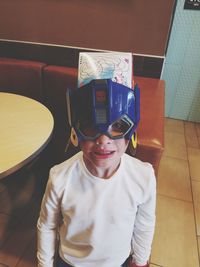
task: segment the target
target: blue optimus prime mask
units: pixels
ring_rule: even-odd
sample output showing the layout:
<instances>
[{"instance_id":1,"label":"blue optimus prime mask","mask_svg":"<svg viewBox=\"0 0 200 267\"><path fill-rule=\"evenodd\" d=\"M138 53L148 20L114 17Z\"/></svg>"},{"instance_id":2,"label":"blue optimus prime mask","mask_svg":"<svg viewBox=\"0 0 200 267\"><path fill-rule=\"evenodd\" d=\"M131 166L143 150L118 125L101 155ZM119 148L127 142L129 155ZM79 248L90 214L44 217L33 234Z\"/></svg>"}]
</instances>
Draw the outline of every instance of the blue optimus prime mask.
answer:
<instances>
[{"instance_id":1,"label":"blue optimus prime mask","mask_svg":"<svg viewBox=\"0 0 200 267\"><path fill-rule=\"evenodd\" d=\"M79 141L86 140L94 140L103 134L107 135L110 139L117 139L122 138L131 139L132 136L138 125L140 117L140 98L139 89L137 84L133 90L121 84L116 83L109 79L103 80L92 80L89 84L77 89L68 91L67 98L68 112L69 122L76 132Z\"/></svg>"}]
</instances>

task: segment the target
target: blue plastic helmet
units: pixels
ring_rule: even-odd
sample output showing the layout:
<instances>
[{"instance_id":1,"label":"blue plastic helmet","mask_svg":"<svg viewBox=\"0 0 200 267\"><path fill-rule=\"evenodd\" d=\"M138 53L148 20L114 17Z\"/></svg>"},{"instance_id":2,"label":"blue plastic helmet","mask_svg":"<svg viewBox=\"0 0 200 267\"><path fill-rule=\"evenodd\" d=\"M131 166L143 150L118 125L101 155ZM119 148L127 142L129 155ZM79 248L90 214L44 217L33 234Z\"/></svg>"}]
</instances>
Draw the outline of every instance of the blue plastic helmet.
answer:
<instances>
[{"instance_id":1,"label":"blue plastic helmet","mask_svg":"<svg viewBox=\"0 0 200 267\"><path fill-rule=\"evenodd\" d=\"M89 83L79 88L72 90L68 90L67 96L68 116L70 125L74 128L79 141L88 140L94 140L104 133L106 135L113 139L125 138L130 140L139 123L140 117L140 94L137 84L133 90L121 84L114 82L110 79L99 79L93 80Z\"/></svg>"}]
</instances>

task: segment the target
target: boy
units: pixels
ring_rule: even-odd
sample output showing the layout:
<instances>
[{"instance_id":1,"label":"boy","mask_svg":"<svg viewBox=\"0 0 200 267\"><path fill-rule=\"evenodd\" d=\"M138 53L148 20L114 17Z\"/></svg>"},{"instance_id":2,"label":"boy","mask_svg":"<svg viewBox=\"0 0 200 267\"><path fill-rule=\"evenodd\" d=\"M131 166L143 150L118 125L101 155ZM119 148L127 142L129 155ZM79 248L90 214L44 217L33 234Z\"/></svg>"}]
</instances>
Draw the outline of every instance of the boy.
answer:
<instances>
[{"instance_id":1,"label":"boy","mask_svg":"<svg viewBox=\"0 0 200 267\"><path fill-rule=\"evenodd\" d=\"M148 266L147 262L149 258L155 223L156 182L152 165L140 161L124 153L139 121L139 99L138 88L132 89L108 80L94 80L82 88L72 91L68 103L69 108L68 113L74 134L73 139L79 143L81 151L70 159L52 168L44 197L38 222L38 267L54 267L56 254L57 232L59 237L58 259L55 267L129 267Z\"/></svg>"}]
</instances>

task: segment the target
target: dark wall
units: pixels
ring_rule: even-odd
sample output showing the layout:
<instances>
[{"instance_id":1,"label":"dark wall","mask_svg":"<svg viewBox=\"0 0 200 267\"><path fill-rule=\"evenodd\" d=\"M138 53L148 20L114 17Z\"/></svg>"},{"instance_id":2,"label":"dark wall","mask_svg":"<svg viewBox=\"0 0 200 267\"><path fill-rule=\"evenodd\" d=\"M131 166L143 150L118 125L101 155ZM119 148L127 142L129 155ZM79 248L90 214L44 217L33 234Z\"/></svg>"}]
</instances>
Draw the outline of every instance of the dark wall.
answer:
<instances>
[{"instance_id":1,"label":"dark wall","mask_svg":"<svg viewBox=\"0 0 200 267\"><path fill-rule=\"evenodd\" d=\"M166 47L175 0L79 0L0 0L0 38L3 39L61 45L96 49L125 51L136 53L160 56L164 56Z\"/></svg>"}]
</instances>

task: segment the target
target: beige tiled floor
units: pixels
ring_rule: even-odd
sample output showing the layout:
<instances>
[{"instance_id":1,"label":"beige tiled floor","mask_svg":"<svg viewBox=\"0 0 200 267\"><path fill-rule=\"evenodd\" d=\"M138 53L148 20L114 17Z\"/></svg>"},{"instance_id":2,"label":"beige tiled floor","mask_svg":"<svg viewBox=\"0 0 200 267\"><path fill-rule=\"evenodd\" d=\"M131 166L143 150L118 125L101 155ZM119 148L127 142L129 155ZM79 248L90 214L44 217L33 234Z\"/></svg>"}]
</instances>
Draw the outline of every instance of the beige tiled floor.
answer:
<instances>
[{"instance_id":1,"label":"beige tiled floor","mask_svg":"<svg viewBox=\"0 0 200 267\"><path fill-rule=\"evenodd\" d=\"M151 262L151 267L157 266L166 267L199 267L200 241L200 124L170 119L165 119L165 150L160 164L157 182L157 190L158 194L157 201L157 219L155 235L152 249Z\"/></svg>"}]
</instances>

